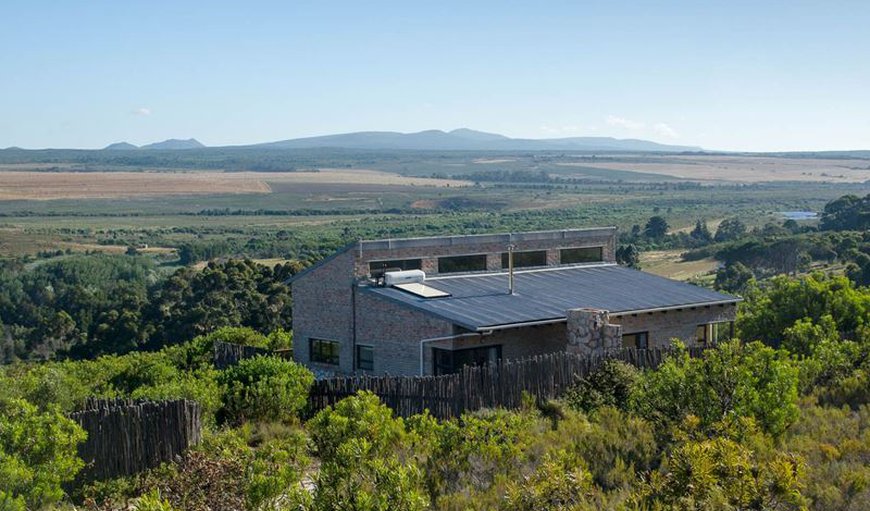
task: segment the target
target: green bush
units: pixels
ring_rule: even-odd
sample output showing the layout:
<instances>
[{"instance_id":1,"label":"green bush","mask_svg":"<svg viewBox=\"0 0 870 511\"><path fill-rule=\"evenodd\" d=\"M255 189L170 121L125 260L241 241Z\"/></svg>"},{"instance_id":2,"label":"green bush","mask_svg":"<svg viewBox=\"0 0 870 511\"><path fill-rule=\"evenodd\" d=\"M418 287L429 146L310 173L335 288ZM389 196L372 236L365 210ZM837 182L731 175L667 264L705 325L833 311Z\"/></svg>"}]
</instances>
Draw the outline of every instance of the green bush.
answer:
<instances>
[{"instance_id":1,"label":"green bush","mask_svg":"<svg viewBox=\"0 0 870 511\"><path fill-rule=\"evenodd\" d=\"M802 460L782 455L767 461L757 460L751 450L727 438L716 438L686 443L675 448L662 469L653 473L648 482L642 485L633 497L629 507L648 509L706 509L729 510L754 509L804 509L807 502L800 490L804 466Z\"/></svg>"},{"instance_id":2,"label":"green bush","mask_svg":"<svg viewBox=\"0 0 870 511\"><path fill-rule=\"evenodd\" d=\"M42 509L50 507L60 501L64 495L62 484L72 481L84 464L77 456L77 444L85 440L86 434L78 425L55 409L40 411L32 403L19 399L0 399L0 509Z\"/></svg>"},{"instance_id":3,"label":"green bush","mask_svg":"<svg viewBox=\"0 0 870 511\"><path fill-rule=\"evenodd\" d=\"M611 359L605 361L598 368L567 391L564 398L571 407L575 409L588 412L603 406L625 408L628 403L631 393L639 378L639 371L633 366L620 361Z\"/></svg>"},{"instance_id":4,"label":"green bush","mask_svg":"<svg viewBox=\"0 0 870 511\"><path fill-rule=\"evenodd\" d=\"M768 344L777 345L786 330L794 326L797 321L807 319L818 326L824 316L830 316L836 325L836 329L842 338L853 339L863 325L870 324L870 289L856 287L848 278L841 276L828 277L822 274L814 274L798 279L781 276L772 278L763 288L753 290L746 295L746 301L741 304L737 324L740 337L747 340L760 340Z\"/></svg>"},{"instance_id":5,"label":"green bush","mask_svg":"<svg viewBox=\"0 0 870 511\"><path fill-rule=\"evenodd\" d=\"M742 417L753 417L765 431L774 435L781 434L797 416L798 370L786 352L774 350L758 342L743 344L736 339L706 351L703 358L691 358L683 349L668 357L657 370L645 372L632 398L632 408L643 416L662 425L679 423L688 415L698 416L703 427L708 428L722 421L732 421Z\"/></svg>"},{"instance_id":6,"label":"green bush","mask_svg":"<svg viewBox=\"0 0 870 511\"><path fill-rule=\"evenodd\" d=\"M657 460L658 450L653 425L641 418L624 413L615 408L605 407L596 411L591 417L588 431L578 439L574 449L585 462L597 485L606 490L610 490L622 487L630 487L636 480L639 474L644 474L652 468Z\"/></svg>"},{"instance_id":7,"label":"green bush","mask_svg":"<svg viewBox=\"0 0 870 511\"><path fill-rule=\"evenodd\" d=\"M342 509L368 511L380 511L395 510L412 511L424 509L427 502L422 488L423 474L418 466L402 454L404 447L409 445L409 435L401 418L395 418L391 410L380 402L375 395L364 391L338 402L334 407L321 410L307 425L318 454L322 461L311 509L322 510Z\"/></svg>"},{"instance_id":8,"label":"green bush","mask_svg":"<svg viewBox=\"0 0 870 511\"><path fill-rule=\"evenodd\" d=\"M501 509L513 511L573 511L581 509L595 509L589 497L594 489L589 472L572 457L563 451L547 455L531 476L512 481L507 485L505 496Z\"/></svg>"},{"instance_id":9,"label":"green bush","mask_svg":"<svg viewBox=\"0 0 870 511\"><path fill-rule=\"evenodd\" d=\"M243 360L236 365L222 372L218 380L225 388L222 411L225 419L236 424L246 421L271 421L286 420L297 416L307 403L308 392L314 380L313 374L306 368L293 362L272 356L260 356Z\"/></svg>"}]
</instances>

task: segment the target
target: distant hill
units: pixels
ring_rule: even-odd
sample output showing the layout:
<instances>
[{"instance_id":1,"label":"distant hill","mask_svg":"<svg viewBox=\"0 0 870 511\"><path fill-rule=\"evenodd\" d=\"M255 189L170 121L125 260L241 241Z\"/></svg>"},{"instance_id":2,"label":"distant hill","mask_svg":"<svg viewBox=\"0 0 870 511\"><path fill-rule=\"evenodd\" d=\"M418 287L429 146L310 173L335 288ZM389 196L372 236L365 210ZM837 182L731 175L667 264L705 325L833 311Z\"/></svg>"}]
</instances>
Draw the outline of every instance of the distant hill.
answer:
<instances>
[{"instance_id":1,"label":"distant hill","mask_svg":"<svg viewBox=\"0 0 870 511\"><path fill-rule=\"evenodd\" d=\"M184 140L180 139L170 139L160 142L145 145L140 148L144 150L151 150L155 149L162 150L196 149L206 148L206 146L193 138Z\"/></svg>"},{"instance_id":2,"label":"distant hill","mask_svg":"<svg viewBox=\"0 0 870 511\"><path fill-rule=\"evenodd\" d=\"M135 145L131 144L127 142L120 142L114 143L109 145L104 148L104 150L136 150L140 148Z\"/></svg>"},{"instance_id":3,"label":"distant hill","mask_svg":"<svg viewBox=\"0 0 870 511\"><path fill-rule=\"evenodd\" d=\"M483 132L463 128L447 132L439 130L429 130L413 133L378 131L359 132L293 139L256 145L252 147L278 148L282 149L327 148L409 150L569 150L668 152L701 151L701 147L669 145L644 140L630 139L619 139L608 137L578 137L547 139L530 139L510 138L502 135Z\"/></svg>"}]
</instances>

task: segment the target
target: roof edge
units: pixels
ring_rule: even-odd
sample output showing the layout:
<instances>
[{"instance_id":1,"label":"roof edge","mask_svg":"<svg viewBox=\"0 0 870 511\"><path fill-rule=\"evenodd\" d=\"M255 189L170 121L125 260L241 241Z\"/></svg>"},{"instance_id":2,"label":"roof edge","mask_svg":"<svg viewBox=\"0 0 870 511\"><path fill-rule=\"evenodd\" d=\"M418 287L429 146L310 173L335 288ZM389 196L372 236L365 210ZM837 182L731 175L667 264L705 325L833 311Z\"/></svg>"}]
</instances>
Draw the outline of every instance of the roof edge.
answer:
<instances>
[{"instance_id":1,"label":"roof edge","mask_svg":"<svg viewBox=\"0 0 870 511\"><path fill-rule=\"evenodd\" d=\"M354 248L359 242L353 242L348 244L336 251L332 254L324 258L283 281L284 284L290 285L297 280L305 276L315 270L321 267L343 254Z\"/></svg>"},{"instance_id":2,"label":"roof edge","mask_svg":"<svg viewBox=\"0 0 870 511\"><path fill-rule=\"evenodd\" d=\"M675 305L655 308L608 312L610 316L622 316L632 314L650 313L654 312L675 310L730 304L735 304L744 300L739 297L734 297L733 299ZM563 322L567 320L567 316L556 318L528 321L482 326L473 329L478 332L496 330L503 330L513 328L520 328L526 326L531 326Z\"/></svg>"}]
</instances>

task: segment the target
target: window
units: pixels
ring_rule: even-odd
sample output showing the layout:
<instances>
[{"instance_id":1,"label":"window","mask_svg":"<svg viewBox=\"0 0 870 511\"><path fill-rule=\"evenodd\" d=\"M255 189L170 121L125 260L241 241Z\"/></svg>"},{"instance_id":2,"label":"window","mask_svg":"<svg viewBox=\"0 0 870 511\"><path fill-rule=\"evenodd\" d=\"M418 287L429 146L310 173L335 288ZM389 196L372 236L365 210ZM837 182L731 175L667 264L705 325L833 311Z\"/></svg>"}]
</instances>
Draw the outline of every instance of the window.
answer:
<instances>
[{"instance_id":1,"label":"window","mask_svg":"<svg viewBox=\"0 0 870 511\"><path fill-rule=\"evenodd\" d=\"M407 270L422 269L422 259L403 259L404 260L369 261L369 271L373 276L382 274L388 270Z\"/></svg>"},{"instance_id":2,"label":"window","mask_svg":"<svg viewBox=\"0 0 870 511\"><path fill-rule=\"evenodd\" d=\"M728 322L719 322L711 324L712 336L712 342L716 343L730 340L734 335L734 324L733 320Z\"/></svg>"},{"instance_id":3,"label":"window","mask_svg":"<svg viewBox=\"0 0 870 511\"><path fill-rule=\"evenodd\" d=\"M603 247L587 247L585 248L570 248L561 250L561 264L587 263L592 262L599 262L603 261Z\"/></svg>"},{"instance_id":4,"label":"window","mask_svg":"<svg viewBox=\"0 0 870 511\"><path fill-rule=\"evenodd\" d=\"M455 256L447 257L442 257L438 259L438 273L444 273L465 272L486 270L486 254L478 255Z\"/></svg>"},{"instance_id":5,"label":"window","mask_svg":"<svg viewBox=\"0 0 870 511\"><path fill-rule=\"evenodd\" d=\"M708 342L717 343L726 341L730 339L734 336L734 324L733 320L728 322L718 322L707 325L697 325L695 338L698 343L706 343ZM709 328L709 339L708 336L708 326Z\"/></svg>"},{"instance_id":6,"label":"window","mask_svg":"<svg viewBox=\"0 0 870 511\"><path fill-rule=\"evenodd\" d=\"M623 347L627 348L642 349L648 349L648 332L639 332L635 333L622 335Z\"/></svg>"},{"instance_id":7,"label":"window","mask_svg":"<svg viewBox=\"0 0 870 511\"><path fill-rule=\"evenodd\" d=\"M370 371L374 370L374 350L372 346L361 345L357 345L356 348L357 369L361 370Z\"/></svg>"},{"instance_id":8,"label":"window","mask_svg":"<svg viewBox=\"0 0 870 511\"><path fill-rule=\"evenodd\" d=\"M457 350L450 350L433 348L433 362L435 375L440 375L458 372L462 367L468 365L475 366L479 366L498 361L501 357L501 345L483 347Z\"/></svg>"},{"instance_id":9,"label":"window","mask_svg":"<svg viewBox=\"0 0 870 511\"><path fill-rule=\"evenodd\" d=\"M513 252L514 267L523 267L546 266L546 251L526 251L522 252ZM509 268L509 254L506 252L502 254L502 268L506 269Z\"/></svg>"},{"instance_id":10,"label":"window","mask_svg":"<svg viewBox=\"0 0 870 511\"><path fill-rule=\"evenodd\" d=\"M340 342L336 341L311 338L309 339L310 355L310 361L320 363L335 365L339 365Z\"/></svg>"}]
</instances>

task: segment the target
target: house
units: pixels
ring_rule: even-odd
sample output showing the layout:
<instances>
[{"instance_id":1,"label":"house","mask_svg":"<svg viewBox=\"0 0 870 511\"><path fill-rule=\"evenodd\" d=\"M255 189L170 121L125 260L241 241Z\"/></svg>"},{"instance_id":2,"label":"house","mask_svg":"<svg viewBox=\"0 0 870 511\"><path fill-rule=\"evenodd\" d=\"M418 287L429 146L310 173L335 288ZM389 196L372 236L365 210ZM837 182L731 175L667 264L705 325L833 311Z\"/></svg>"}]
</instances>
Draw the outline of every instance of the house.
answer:
<instances>
[{"instance_id":1,"label":"house","mask_svg":"<svg viewBox=\"0 0 870 511\"><path fill-rule=\"evenodd\" d=\"M425 375L450 373L465 364L479 364L502 358L516 358L566 350L589 355L623 347L646 348L666 346L675 337L693 346L716 342L732 335L738 298L621 266L615 263L616 231L615 227L534 232L359 241L292 277L294 350L296 360L322 373L420 374Z\"/></svg>"}]
</instances>

